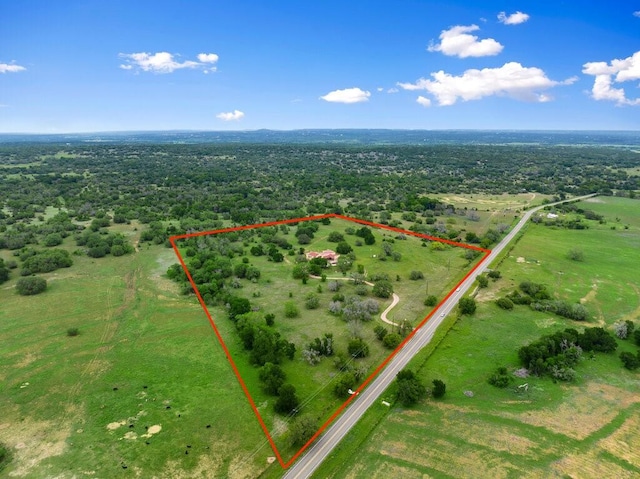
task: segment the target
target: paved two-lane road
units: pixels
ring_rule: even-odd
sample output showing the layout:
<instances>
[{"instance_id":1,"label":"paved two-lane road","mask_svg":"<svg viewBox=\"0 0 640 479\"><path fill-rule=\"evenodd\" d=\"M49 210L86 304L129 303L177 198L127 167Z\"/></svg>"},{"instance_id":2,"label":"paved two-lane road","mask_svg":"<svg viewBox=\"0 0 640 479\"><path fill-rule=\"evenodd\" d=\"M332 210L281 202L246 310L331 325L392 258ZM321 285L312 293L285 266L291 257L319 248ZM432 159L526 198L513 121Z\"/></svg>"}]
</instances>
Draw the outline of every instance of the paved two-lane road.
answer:
<instances>
[{"instance_id":1,"label":"paved two-lane road","mask_svg":"<svg viewBox=\"0 0 640 479\"><path fill-rule=\"evenodd\" d=\"M476 274L468 276L440 307L433 314L430 320L422 327L414 335L378 375L352 402L342 415L336 419L332 426L327 429L284 475L283 479L305 479L309 477L363 415L370 406L374 403L395 378L397 373L402 370L419 350L430 342L437 328L448 314L454 309L460 298L473 285L476 276L485 270L514 238L535 212L546 206L550 206L570 201L576 201L596 196L593 194L544 205L528 210L516 225L491 252L476 271Z\"/></svg>"}]
</instances>

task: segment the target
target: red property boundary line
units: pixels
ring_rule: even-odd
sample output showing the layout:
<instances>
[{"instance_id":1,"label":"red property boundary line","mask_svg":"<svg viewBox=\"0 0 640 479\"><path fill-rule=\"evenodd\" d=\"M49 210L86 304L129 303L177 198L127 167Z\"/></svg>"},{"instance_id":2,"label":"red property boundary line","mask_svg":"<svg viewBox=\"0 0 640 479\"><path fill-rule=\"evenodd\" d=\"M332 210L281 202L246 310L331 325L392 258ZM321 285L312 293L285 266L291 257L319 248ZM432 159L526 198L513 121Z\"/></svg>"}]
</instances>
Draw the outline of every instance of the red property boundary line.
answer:
<instances>
[{"instance_id":1,"label":"red property boundary line","mask_svg":"<svg viewBox=\"0 0 640 479\"><path fill-rule=\"evenodd\" d=\"M280 465L285 469L291 466L295 461L356 397L377 375L431 317L436 310L449 299L458 287L473 274L484 262L490 254L491 250L424 234L337 214L325 214L299 218L282 220L250 225L231 227L222 229L171 236L169 240L188 279L198 300L206 315L241 387L246 396L257 419ZM384 360L364 381L353 394L342 404L338 408L306 443L286 463L282 458L276 445L268 430L246 385L242 378L236 365L194 281L176 244L178 240L190 238L279 225L324 219L326 218L336 218L356 223L409 235L420 238L447 244L484 253L484 256L420 323Z\"/></svg>"}]
</instances>

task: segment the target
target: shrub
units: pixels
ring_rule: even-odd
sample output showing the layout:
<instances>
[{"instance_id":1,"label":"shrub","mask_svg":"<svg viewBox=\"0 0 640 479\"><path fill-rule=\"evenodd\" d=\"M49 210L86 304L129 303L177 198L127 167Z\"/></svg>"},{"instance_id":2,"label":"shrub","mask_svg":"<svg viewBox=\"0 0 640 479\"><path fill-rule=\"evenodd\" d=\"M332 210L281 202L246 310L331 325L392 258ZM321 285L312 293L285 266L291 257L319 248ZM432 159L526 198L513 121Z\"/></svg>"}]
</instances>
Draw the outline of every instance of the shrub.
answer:
<instances>
[{"instance_id":1,"label":"shrub","mask_svg":"<svg viewBox=\"0 0 640 479\"><path fill-rule=\"evenodd\" d=\"M440 398L444 396L446 392L446 384L442 381L438 379L434 379L432 383L433 383L433 385L432 394L434 398Z\"/></svg>"},{"instance_id":2,"label":"shrub","mask_svg":"<svg viewBox=\"0 0 640 479\"><path fill-rule=\"evenodd\" d=\"M306 297L305 302L305 307L308 309L315 309L319 308L320 300L317 294L313 293L309 293Z\"/></svg>"},{"instance_id":3,"label":"shrub","mask_svg":"<svg viewBox=\"0 0 640 479\"><path fill-rule=\"evenodd\" d=\"M334 394L339 398L345 398L349 396L349 390L355 387L356 383L356 379L353 372L346 372L341 374L334 387Z\"/></svg>"},{"instance_id":4,"label":"shrub","mask_svg":"<svg viewBox=\"0 0 640 479\"><path fill-rule=\"evenodd\" d=\"M381 325L377 325L374 329L374 333L376 334L377 339L382 341L384 338L388 333L388 331L385 327Z\"/></svg>"},{"instance_id":5,"label":"shrub","mask_svg":"<svg viewBox=\"0 0 640 479\"><path fill-rule=\"evenodd\" d=\"M8 447L1 443L0 444L0 470L1 472L4 468L11 460L12 459L10 451Z\"/></svg>"},{"instance_id":6,"label":"shrub","mask_svg":"<svg viewBox=\"0 0 640 479\"><path fill-rule=\"evenodd\" d=\"M277 401L275 402L274 407L275 411L282 414L288 414L297 412L297 408L299 404L299 400L296 394L296 390L294 386L290 384L283 384L278 391L279 396Z\"/></svg>"},{"instance_id":7,"label":"shrub","mask_svg":"<svg viewBox=\"0 0 640 479\"><path fill-rule=\"evenodd\" d=\"M500 271L496 270L492 270L487 273L487 275L488 277L493 279L496 280L500 278L501 276L501 275Z\"/></svg>"},{"instance_id":8,"label":"shrub","mask_svg":"<svg viewBox=\"0 0 640 479\"><path fill-rule=\"evenodd\" d=\"M0 260L0 284L7 281L9 278L9 266L5 265L4 261L1 257Z\"/></svg>"},{"instance_id":9,"label":"shrub","mask_svg":"<svg viewBox=\"0 0 640 479\"><path fill-rule=\"evenodd\" d=\"M390 298L393 293L393 287L391 282L386 280L382 280L377 282L376 282L374 286L372 291L375 296L382 298Z\"/></svg>"},{"instance_id":10,"label":"shrub","mask_svg":"<svg viewBox=\"0 0 640 479\"><path fill-rule=\"evenodd\" d=\"M476 309L476 301L472 298L461 298L458 303L459 309L461 314L465 314L470 315L474 314Z\"/></svg>"},{"instance_id":11,"label":"shrub","mask_svg":"<svg viewBox=\"0 0 640 479\"><path fill-rule=\"evenodd\" d=\"M437 297L434 295L429 295L424 301L424 305L427 306L432 307L437 305L438 301Z\"/></svg>"},{"instance_id":12,"label":"shrub","mask_svg":"<svg viewBox=\"0 0 640 479\"><path fill-rule=\"evenodd\" d=\"M508 373L506 367L500 367L489 377L488 382L489 384L500 388L506 388L511 381L511 377Z\"/></svg>"},{"instance_id":13,"label":"shrub","mask_svg":"<svg viewBox=\"0 0 640 479\"><path fill-rule=\"evenodd\" d=\"M620 352L620 358L623 363L624 367L629 370L634 370L640 368L640 352L636 355L629 352Z\"/></svg>"},{"instance_id":14,"label":"shrub","mask_svg":"<svg viewBox=\"0 0 640 479\"><path fill-rule=\"evenodd\" d=\"M417 280L424 279L424 275L421 271L417 271L413 270L415 271L411 271L409 277L412 280Z\"/></svg>"},{"instance_id":15,"label":"shrub","mask_svg":"<svg viewBox=\"0 0 640 479\"><path fill-rule=\"evenodd\" d=\"M269 313L265 315L265 319L267 326L273 326L275 322L275 315L271 313Z\"/></svg>"},{"instance_id":16,"label":"shrub","mask_svg":"<svg viewBox=\"0 0 640 479\"><path fill-rule=\"evenodd\" d=\"M303 445L311 439L319 427L316 419L309 415L305 415L297 419L291 424L290 429L289 437L291 444L297 448Z\"/></svg>"},{"instance_id":17,"label":"shrub","mask_svg":"<svg viewBox=\"0 0 640 479\"><path fill-rule=\"evenodd\" d=\"M581 262L584 261L584 254L582 250L576 248L572 248L567 254L568 259L575 261Z\"/></svg>"},{"instance_id":18,"label":"shrub","mask_svg":"<svg viewBox=\"0 0 640 479\"><path fill-rule=\"evenodd\" d=\"M62 236L58 233L50 233L44 238L44 242L45 246L50 247L56 246L62 244L63 240Z\"/></svg>"},{"instance_id":19,"label":"shrub","mask_svg":"<svg viewBox=\"0 0 640 479\"><path fill-rule=\"evenodd\" d=\"M72 337L78 336L79 334L79 329L74 327L75 328L68 328L67 331L67 336Z\"/></svg>"},{"instance_id":20,"label":"shrub","mask_svg":"<svg viewBox=\"0 0 640 479\"><path fill-rule=\"evenodd\" d=\"M297 306L295 302L291 301L287 301L284 305L284 311L285 317L290 318L294 318L298 316L299 315L299 311Z\"/></svg>"},{"instance_id":21,"label":"shrub","mask_svg":"<svg viewBox=\"0 0 640 479\"><path fill-rule=\"evenodd\" d=\"M385 335L382 340L385 347L389 349L393 349L397 348L402 341L402 338L400 334L393 332L395 333L390 333Z\"/></svg>"},{"instance_id":22,"label":"shrub","mask_svg":"<svg viewBox=\"0 0 640 479\"><path fill-rule=\"evenodd\" d=\"M364 341L364 340L360 338L354 338L349 341L348 346L348 351L350 355L354 358L363 358L369 355L369 349L368 345Z\"/></svg>"},{"instance_id":23,"label":"shrub","mask_svg":"<svg viewBox=\"0 0 640 479\"><path fill-rule=\"evenodd\" d=\"M47 283L45 279L39 277L33 276L25 277L19 279L16 284L16 289L19 295L34 295L39 294L45 291L47 287Z\"/></svg>"},{"instance_id":24,"label":"shrub","mask_svg":"<svg viewBox=\"0 0 640 479\"><path fill-rule=\"evenodd\" d=\"M503 297L496 300L496 302L497 306L505 310L511 310L515 307L513 301L506 297Z\"/></svg>"},{"instance_id":25,"label":"shrub","mask_svg":"<svg viewBox=\"0 0 640 479\"><path fill-rule=\"evenodd\" d=\"M425 395L426 389L419 379L415 375L412 370L404 369L399 372L396 377L397 393L398 400L406 407L410 406L414 404Z\"/></svg>"}]
</instances>

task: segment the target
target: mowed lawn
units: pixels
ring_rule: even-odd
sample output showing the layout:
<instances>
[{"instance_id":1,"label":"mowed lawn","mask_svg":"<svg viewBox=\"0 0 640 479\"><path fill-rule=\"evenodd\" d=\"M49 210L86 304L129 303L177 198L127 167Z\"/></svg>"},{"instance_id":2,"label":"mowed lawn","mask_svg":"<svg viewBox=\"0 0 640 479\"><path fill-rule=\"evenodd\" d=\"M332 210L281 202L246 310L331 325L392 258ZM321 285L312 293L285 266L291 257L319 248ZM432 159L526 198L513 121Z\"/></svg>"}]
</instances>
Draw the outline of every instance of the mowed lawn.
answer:
<instances>
[{"instance_id":1,"label":"mowed lawn","mask_svg":"<svg viewBox=\"0 0 640 479\"><path fill-rule=\"evenodd\" d=\"M547 378L515 378L507 389L497 389L487 383L488 376L500 365L512 371L520 367L516 349L545 334L568 327L612 326L617 320L632 320L640 326L640 201L603 197L579 205L605 215L606 223L590 222L590 229L581 231L558 229L530 224L525 234L499 265L503 278L478 293L479 306L475 316L460 318L432 354L422 353L411 363L426 384L438 377L447 383L447 394L443 400L427 399L415 407L406 409L395 403L390 410L376 404L313 477L355 478L490 477L566 477L631 478L640 476L640 374L624 369L617 355L622 351L636 352L639 348L630 341L621 341L615 354L596 354L594 359L585 358L576 368L578 376L573 384L555 383ZM520 306L509 312L499 309L492 301L527 279L546 284L557 298L583 303L594 316L586 325ZM572 247L584 251L584 263L567 259L566 254ZM385 395L393 396L393 387Z\"/></svg>"},{"instance_id":2,"label":"mowed lawn","mask_svg":"<svg viewBox=\"0 0 640 479\"><path fill-rule=\"evenodd\" d=\"M158 246L141 245L140 253L122 257L96 259L74 256L74 266L43 275L49 281L48 291L35 297L20 297L14 290L19 271L13 270L11 280L0 287L0 440L11 452L14 458L0 476L32 478L110 477L130 476L168 478L216 477L254 478L265 468L271 452L205 316L195 300L178 295L175 286L163 276L168 266L176 261L173 250ZM67 335L68 328L79 328L80 335L71 338ZM63 247L76 249L68 238ZM4 259L13 258L3 250Z\"/></svg>"}]
</instances>

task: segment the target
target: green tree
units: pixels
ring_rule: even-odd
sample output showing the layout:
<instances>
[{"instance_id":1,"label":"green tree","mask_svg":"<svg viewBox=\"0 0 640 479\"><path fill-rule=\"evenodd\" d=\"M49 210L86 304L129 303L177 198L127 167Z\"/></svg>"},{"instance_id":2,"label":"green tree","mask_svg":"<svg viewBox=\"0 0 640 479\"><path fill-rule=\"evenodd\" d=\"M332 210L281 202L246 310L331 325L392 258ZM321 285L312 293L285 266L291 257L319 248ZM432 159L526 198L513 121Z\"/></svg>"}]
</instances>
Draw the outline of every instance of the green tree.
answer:
<instances>
[{"instance_id":1,"label":"green tree","mask_svg":"<svg viewBox=\"0 0 640 479\"><path fill-rule=\"evenodd\" d=\"M419 379L415 375L413 371L409 369L403 369L396 375L397 393L397 398L406 408L414 404L426 395L426 388Z\"/></svg>"},{"instance_id":2,"label":"green tree","mask_svg":"<svg viewBox=\"0 0 640 479\"><path fill-rule=\"evenodd\" d=\"M237 316L247 313L251 311L251 305L249 300L245 298L235 296L231 296L228 301L228 315L231 320L235 321Z\"/></svg>"},{"instance_id":3,"label":"green tree","mask_svg":"<svg viewBox=\"0 0 640 479\"><path fill-rule=\"evenodd\" d=\"M45 291L47 287L47 281L43 278L35 276L19 278L16 284L16 289L19 294L24 296L27 295L34 295L39 294Z\"/></svg>"},{"instance_id":4,"label":"green tree","mask_svg":"<svg viewBox=\"0 0 640 479\"><path fill-rule=\"evenodd\" d=\"M389 349L393 349L397 348L402 341L402 336L397 333L393 332L384 336L383 340L382 340L385 347Z\"/></svg>"},{"instance_id":5,"label":"green tree","mask_svg":"<svg viewBox=\"0 0 640 479\"><path fill-rule=\"evenodd\" d=\"M348 346L348 351L350 355L354 358L363 358L369 355L369 348L366 342L361 338L354 338L349 341Z\"/></svg>"},{"instance_id":6,"label":"green tree","mask_svg":"<svg viewBox=\"0 0 640 479\"><path fill-rule=\"evenodd\" d=\"M386 280L383 280L376 282L371 292L376 296L382 298L390 298L393 293L393 286L391 282Z\"/></svg>"},{"instance_id":7,"label":"green tree","mask_svg":"<svg viewBox=\"0 0 640 479\"><path fill-rule=\"evenodd\" d=\"M458 303L459 309L461 314L465 314L470 315L474 314L476 309L476 301L472 298L461 298Z\"/></svg>"},{"instance_id":8,"label":"green tree","mask_svg":"<svg viewBox=\"0 0 640 479\"><path fill-rule=\"evenodd\" d=\"M294 420L290 427L289 438L292 445L296 447L300 447L307 443L319 428L317 420L309 415L304 415Z\"/></svg>"},{"instance_id":9,"label":"green tree","mask_svg":"<svg viewBox=\"0 0 640 479\"><path fill-rule=\"evenodd\" d=\"M388 334L388 329L381 325L377 325L374 329L374 333L376 334L377 339L382 341L387 334Z\"/></svg>"},{"instance_id":10,"label":"green tree","mask_svg":"<svg viewBox=\"0 0 640 479\"><path fill-rule=\"evenodd\" d=\"M328 236L328 241L331 242L339 243L343 241L344 241L344 236L340 233L336 231L332 231Z\"/></svg>"},{"instance_id":11,"label":"green tree","mask_svg":"<svg viewBox=\"0 0 640 479\"><path fill-rule=\"evenodd\" d=\"M636 355L629 352L620 352L620 358L623 363L624 367L629 370L635 370L640 368L640 352Z\"/></svg>"},{"instance_id":12,"label":"green tree","mask_svg":"<svg viewBox=\"0 0 640 479\"><path fill-rule=\"evenodd\" d=\"M441 398L445 395L446 391L446 385L443 381L438 379L435 379L432 381L433 385L432 394L434 398Z\"/></svg>"},{"instance_id":13,"label":"green tree","mask_svg":"<svg viewBox=\"0 0 640 479\"><path fill-rule=\"evenodd\" d=\"M260 369L259 374L259 378L263 385L265 392L272 395L276 395L286 379L286 375L279 365L267 362Z\"/></svg>"},{"instance_id":14,"label":"green tree","mask_svg":"<svg viewBox=\"0 0 640 479\"><path fill-rule=\"evenodd\" d=\"M480 288L484 288L488 287L488 285L489 281L487 276L483 274L477 277L478 284Z\"/></svg>"},{"instance_id":15,"label":"green tree","mask_svg":"<svg viewBox=\"0 0 640 479\"><path fill-rule=\"evenodd\" d=\"M44 242L45 246L50 247L56 246L62 244L63 240L63 238L60 233L51 233L46 236L45 235Z\"/></svg>"},{"instance_id":16,"label":"green tree","mask_svg":"<svg viewBox=\"0 0 640 479\"><path fill-rule=\"evenodd\" d=\"M279 396L274 405L275 411L282 414L294 414L297 412L297 408L299 404L299 400L296 393L296 389L293 385L289 384L283 384L278 391Z\"/></svg>"},{"instance_id":17,"label":"green tree","mask_svg":"<svg viewBox=\"0 0 640 479\"><path fill-rule=\"evenodd\" d=\"M275 322L275 316L273 313L269 313L265 315L265 321L268 327L269 326L273 326Z\"/></svg>"},{"instance_id":18,"label":"green tree","mask_svg":"<svg viewBox=\"0 0 640 479\"><path fill-rule=\"evenodd\" d=\"M353 372L347 371L349 372L343 372L337 380L334 386L334 394L339 398L345 398L350 395L349 390L354 388L357 384L355 376Z\"/></svg>"},{"instance_id":19,"label":"green tree","mask_svg":"<svg viewBox=\"0 0 640 479\"><path fill-rule=\"evenodd\" d=\"M2 258L0 258L0 284L4 283L5 282L9 279L9 269Z\"/></svg>"}]
</instances>

